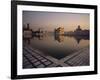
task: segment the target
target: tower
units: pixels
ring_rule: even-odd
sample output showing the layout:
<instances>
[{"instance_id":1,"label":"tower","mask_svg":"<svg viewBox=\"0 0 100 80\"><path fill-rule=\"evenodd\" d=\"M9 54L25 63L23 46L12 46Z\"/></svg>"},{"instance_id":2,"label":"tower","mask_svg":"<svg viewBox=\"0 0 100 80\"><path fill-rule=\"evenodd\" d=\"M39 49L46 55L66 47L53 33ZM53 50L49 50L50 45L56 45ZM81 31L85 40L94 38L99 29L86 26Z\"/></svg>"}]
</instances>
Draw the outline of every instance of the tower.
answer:
<instances>
[{"instance_id":1,"label":"tower","mask_svg":"<svg viewBox=\"0 0 100 80\"><path fill-rule=\"evenodd\" d=\"M29 22L27 25L27 30L29 30Z\"/></svg>"}]
</instances>

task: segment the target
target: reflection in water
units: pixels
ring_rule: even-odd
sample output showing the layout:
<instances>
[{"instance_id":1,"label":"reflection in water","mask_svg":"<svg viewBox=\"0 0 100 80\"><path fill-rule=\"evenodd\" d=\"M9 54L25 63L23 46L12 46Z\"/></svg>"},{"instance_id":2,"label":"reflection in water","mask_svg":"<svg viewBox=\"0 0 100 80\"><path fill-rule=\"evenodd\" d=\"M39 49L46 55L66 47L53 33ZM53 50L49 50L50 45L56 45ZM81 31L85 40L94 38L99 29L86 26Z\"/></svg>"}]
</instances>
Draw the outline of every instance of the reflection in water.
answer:
<instances>
[{"instance_id":1,"label":"reflection in water","mask_svg":"<svg viewBox=\"0 0 100 80\"><path fill-rule=\"evenodd\" d=\"M54 39L61 43L62 42L64 41L64 37L73 37L77 42L79 44L81 40L89 40L89 36L72 36L66 35L68 36L64 35L60 35L56 34L54 35Z\"/></svg>"},{"instance_id":2,"label":"reflection in water","mask_svg":"<svg viewBox=\"0 0 100 80\"><path fill-rule=\"evenodd\" d=\"M64 41L64 35L55 34L54 37L54 39L61 43L62 42Z\"/></svg>"},{"instance_id":3,"label":"reflection in water","mask_svg":"<svg viewBox=\"0 0 100 80\"><path fill-rule=\"evenodd\" d=\"M32 35L24 35L23 38L24 42L30 44L30 40L33 38Z\"/></svg>"},{"instance_id":4,"label":"reflection in water","mask_svg":"<svg viewBox=\"0 0 100 80\"><path fill-rule=\"evenodd\" d=\"M45 53L43 54L49 55L58 59L60 59L71 54L76 51L87 46L89 46L89 37L87 36L69 36L65 35L67 36L63 35L55 35L52 33L53 34L49 33L45 35L44 34L42 35L37 34L39 35L27 35L27 36L25 35L23 36L24 42L29 44L30 46L39 50L43 52Z\"/></svg>"},{"instance_id":5,"label":"reflection in water","mask_svg":"<svg viewBox=\"0 0 100 80\"><path fill-rule=\"evenodd\" d=\"M23 38L24 42L30 44L30 40L36 38L39 40L43 40L44 36L45 35L24 35Z\"/></svg>"},{"instance_id":6,"label":"reflection in water","mask_svg":"<svg viewBox=\"0 0 100 80\"><path fill-rule=\"evenodd\" d=\"M66 37L66 35L62 35L54 34L54 40L60 42L58 43L64 42L65 37L73 38L77 41L78 45L81 41L82 40L89 40L89 36L71 36L67 35ZM39 40L43 40L46 36L47 35L43 35L39 34L41 35L37 34L39 35L25 35L24 34L23 39L26 43L30 44L30 40L33 39L33 41L35 37L36 38ZM48 34L48 36L49 36L49 35Z\"/></svg>"},{"instance_id":7,"label":"reflection in water","mask_svg":"<svg viewBox=\"0 0 100 80\"><path fill-rule=\"evenodd\" d=\"M64 38L67 37L71 38L72 37L76 40L78 44L82 41L80 40L89 40L89 36L68 36L55 34L54 37L55 42L57 40L59 43L64 42ZM23 40L29 44L30 44L30 39L38 38L36 39L40 40L44 40L42 39L46 37L45 35L24 35L23 39L25 39Z\"/></svg>"},{"instance_id":8,"label":"reflection in water","mask_svg":"<svg viewBox=\"0 0 100 80\"><path fill-rule=\"evenodd\" d=\"M78 44L82 41L80 40L89 40L89 36L73 36L77 42Z\"/></svg>"},{"instance_id":9,"label":"reflection in water","mask_svg":"<svg viewBox=\"0 0 100 80\"><path fill-rule=\"evenodd\" d=\"M72 37L76 40L78 44L82 41L80 40L89 40L89 36L66 36L68 37Z\"/></svg>"}]
</instances>

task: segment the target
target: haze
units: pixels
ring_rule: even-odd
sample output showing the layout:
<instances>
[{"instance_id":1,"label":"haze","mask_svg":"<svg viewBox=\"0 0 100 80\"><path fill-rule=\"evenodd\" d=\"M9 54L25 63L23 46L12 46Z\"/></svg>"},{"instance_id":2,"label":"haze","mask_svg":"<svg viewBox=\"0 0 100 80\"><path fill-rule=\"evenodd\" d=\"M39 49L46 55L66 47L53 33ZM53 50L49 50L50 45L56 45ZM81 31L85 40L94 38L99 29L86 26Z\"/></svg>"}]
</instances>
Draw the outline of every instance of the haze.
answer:
<instances>
[{"instance_id":1,"label":"haze","mask_svg":"<svg viewBox=\"0 0 100 80\"><path fill-rule=\"evenodd\" d=\"M56 28L60 27L64 27L64 30L67 31L72 31L76 29L78 25L80 25L82 29L89 29L90 25L89 22L90 24L90 15L86 13L74 13L60 12L50 12L36 11L23 11L23 23L25 26L28 22L30 24L30 28L32 28L34 30L40 28L42 28L48 31L52 31Z\"/></svg>"}]
</instances>

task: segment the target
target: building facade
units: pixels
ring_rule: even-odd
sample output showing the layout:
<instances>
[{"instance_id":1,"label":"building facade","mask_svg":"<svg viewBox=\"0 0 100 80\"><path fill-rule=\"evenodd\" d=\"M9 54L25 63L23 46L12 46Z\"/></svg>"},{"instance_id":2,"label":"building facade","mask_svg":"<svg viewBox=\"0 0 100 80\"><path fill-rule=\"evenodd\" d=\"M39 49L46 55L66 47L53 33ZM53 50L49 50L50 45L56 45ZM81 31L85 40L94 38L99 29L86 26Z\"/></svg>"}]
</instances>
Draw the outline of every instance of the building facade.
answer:
<instances>
[{"instance_id":1,"label":"building facade","mask_svg":"<svg viewBox=\"0 0 100 80\"><path fill-rule=\"evenodd\" d=\"M55 34L64 35L64 28L62 27L58 27L60 28L55 29Z\"/></svg>"},{"instance_id":2,"label":"building facade","mask_svg":"<svg viewBox=\"0 0 100 80\"><path fill-rule=\"evenodd\" d=\"M75 35L79 35L88 36L89 34L89 30L85 30L87 29L83 30L81 29L80 24L74 32Z\"/></svg>"}]
</instances>

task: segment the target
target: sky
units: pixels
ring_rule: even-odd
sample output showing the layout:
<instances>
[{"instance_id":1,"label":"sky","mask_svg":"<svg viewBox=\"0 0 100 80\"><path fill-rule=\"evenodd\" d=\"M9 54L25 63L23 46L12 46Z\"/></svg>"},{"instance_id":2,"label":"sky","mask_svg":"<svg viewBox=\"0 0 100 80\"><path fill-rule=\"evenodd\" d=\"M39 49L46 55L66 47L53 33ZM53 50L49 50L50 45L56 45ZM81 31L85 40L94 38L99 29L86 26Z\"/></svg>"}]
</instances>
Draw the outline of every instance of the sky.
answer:
<instances>
[{"instance_id":1,"label":"sky","mask_svg":"<svg viewBox=\"0 0 100 80\"><path fill-rule=\"evenodd\" d=\"M89 29L90 25L90 15L87 13L74 13L60 12L50 12L36 11L23 11L23 25L27 25L29 22L30 28L33 28L31 29L36 30L40 28L48 31L54 31L54 29L60 27L64 27L64 30L67 31L73 31L78 27L76 26L80 25L82 29Z\"/></svg>"}]
</instances>

